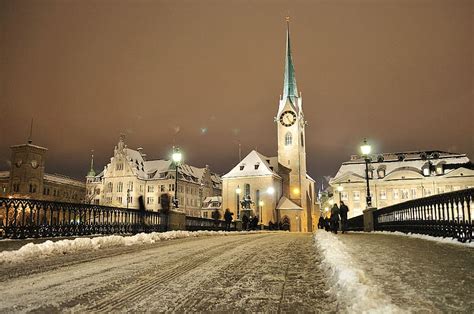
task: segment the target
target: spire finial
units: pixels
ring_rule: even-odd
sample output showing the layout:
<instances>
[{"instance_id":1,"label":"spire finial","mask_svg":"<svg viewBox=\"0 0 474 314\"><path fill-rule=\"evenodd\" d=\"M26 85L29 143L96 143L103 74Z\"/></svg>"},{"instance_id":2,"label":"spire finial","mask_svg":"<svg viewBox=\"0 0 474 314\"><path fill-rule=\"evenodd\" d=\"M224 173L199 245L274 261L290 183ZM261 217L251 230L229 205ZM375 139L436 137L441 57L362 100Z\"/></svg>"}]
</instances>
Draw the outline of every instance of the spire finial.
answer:
<instances>
[{"instance_id":1,"label":"spire finial","mask_svg":"<svg viewBox=\"0 0 474 314\"><path fill-rule=\"evenodd\" d=\"M28 144L31 144L32 143L32 139L33 125L33 118L31 119L30 130L28 140Z\"/></svg>"},{"instance_id":2,"label":"spire finial","mask_svg":"<svg viewBox=\"0 0 474 314\"><path fill-rule=\"evenodd\" d=\"M92 148L91 153L91 158L90 169L88 173L88 176L95 176L96 174L94 168L94 151Z\"/></svg>"},{"instance_id":3,"label":"spire finial","mask_svg":"<svg viewBox=\"0 0 474 314\"><path fill-rule=\"evenodd\" d=\"M299 97L296 83L295 72L293 63L292 59L290 39L290 34L289 23L290 17L288 14L285 19L287 23L286 46L285 66L284 81L283 98L292 97Z\"/></svg>"}]
</instances>

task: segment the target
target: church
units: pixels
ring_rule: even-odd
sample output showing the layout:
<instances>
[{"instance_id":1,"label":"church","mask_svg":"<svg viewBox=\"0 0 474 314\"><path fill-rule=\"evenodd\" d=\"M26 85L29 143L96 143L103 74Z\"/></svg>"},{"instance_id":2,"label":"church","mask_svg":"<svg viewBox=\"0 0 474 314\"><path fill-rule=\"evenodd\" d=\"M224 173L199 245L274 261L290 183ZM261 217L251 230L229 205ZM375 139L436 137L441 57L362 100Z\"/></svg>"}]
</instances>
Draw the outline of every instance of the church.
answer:
<instances>
[{"instance_id":1,"label":"church","mask_svg":"<svg viewBox=\"0 0 474 314\"><path fill-rule=\"evenodd\" d=\"M244 216L251 217L258 217L260 225L267 227L273 224L277 224L293 232L311 232L313 227L315 199L314 194L315 181L307 173L306 167L305 134L306 122L304 118L301 95L298 91L291 51L289 23L287 18L286 48L283 93L280 98L277 114L274 120L277 125L278 151L276 157L268 157L254 150L239 162L235 167L222 177L222 205L224 209L229 208L234 214L234 218L241 220Z\"/></svg>"}]
</instances>

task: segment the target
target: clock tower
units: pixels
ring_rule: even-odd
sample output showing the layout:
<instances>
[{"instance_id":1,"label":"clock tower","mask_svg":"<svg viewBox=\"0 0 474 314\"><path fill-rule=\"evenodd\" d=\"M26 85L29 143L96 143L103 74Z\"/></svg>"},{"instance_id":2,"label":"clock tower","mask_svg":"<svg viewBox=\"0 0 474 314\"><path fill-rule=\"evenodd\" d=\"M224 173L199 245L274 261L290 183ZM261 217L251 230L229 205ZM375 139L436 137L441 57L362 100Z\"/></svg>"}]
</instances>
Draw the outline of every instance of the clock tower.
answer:
<instances>
[{"instance_id":1,"label":"clock tower","mask_svg":"<svg viewBox=\"0 0 474 314\"><path fill-rule=\"evenodd\" d=\"M275 120L277 124L278 146L278 162L282 165L290 169L288 196L291 201L301 206L306 207L306 185L307 187L306 166L305 137L305 127L306 123L302 108L302 98L297 87L294 67L292 59L290 40L289 19L287 18L286 46L285 67L283 93L279 101L279 107Z\"/></svg>"}]
</instances>

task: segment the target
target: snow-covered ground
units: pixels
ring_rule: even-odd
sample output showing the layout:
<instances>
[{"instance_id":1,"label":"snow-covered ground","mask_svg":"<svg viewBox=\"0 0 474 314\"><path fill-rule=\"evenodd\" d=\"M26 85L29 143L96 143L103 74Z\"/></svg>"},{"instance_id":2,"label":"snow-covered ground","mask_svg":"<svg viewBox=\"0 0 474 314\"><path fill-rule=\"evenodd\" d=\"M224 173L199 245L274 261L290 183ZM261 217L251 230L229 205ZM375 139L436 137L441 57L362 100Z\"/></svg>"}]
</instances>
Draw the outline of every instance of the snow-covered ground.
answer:
<instances>
[{"instance_id":1,"label":"snow-covered ground","mask_svg":"<svg viewBox=\"0 0 474 314\"><path fill-rule=\"evenodd\" d=\"M336 235L319 230L315 235L315 245L323 256L322 264L331 281L331 293L336 295L340 311L351 313L363 313L432 312L459 312L474 313L474 252L470 245L449 245L450 241L442 241L420 236L401 236L388 233L353 233Z\"/></svg>"},{"instance_id":2,"label":"snow-covered ground","mask_svg":"<svg viewBox=\"0 0 474 314\"><path fill-rule=\"evenodd\" d=\"M439 243L447 244L460 245L458 246L469 247L474 248L474 242L464 242L466 243L461 242L456 239L450 238L436 237L422 234L408 233L397 232L381 231L375 231L372 233L376 234L380 234L391 235L406 237L416 238Z\"/></svg>"},{"instance_id":3,"label":"snow-covered ground","mask_svg":"<svg viewBox=\"0 0 474 314\"><path fill-rule=\"evenodd\" d=\"M171 241L160 241L138 245L121 245L104 248L51 256L26 262L4 263L0 269L0 293L1 297L0 312L25 312L29 311L48 312L66 311L77 312L133 312L156 311L183 312L187 311L202 312L216 311L221 312L337 312L336 298L330 294L325 275L320 269L321 256L314 248L314 242L311 235L282 232L250 234L233 233L225 236L188 237Z\"/></svg>"},{"instance_id":4,"label":"snow-covered ground","mask_svg":"<svg viewBox=\"0 0 474 314\"><path fill-rule=\"evenodd\" d=\"M10 263L19 262L31 259L43 258L57 255L61 255L107 248L113 247L139 245L146 244L150 244L165 240L178 239L190 237L215 236L222 236L235 234L237 232L211 231L197 231L193 232L187 231L170 231L161 233L142 233L131 236L123 236L115 235L95 237L91 238L85 237L79 237L71 240L69 239L55 241L49 240L42 243L28 243L17 250L0 252L0 265L4 263ZM258 232L256 231L242 231L237 234L248 234Z\"/></svg>"}]
</instances>

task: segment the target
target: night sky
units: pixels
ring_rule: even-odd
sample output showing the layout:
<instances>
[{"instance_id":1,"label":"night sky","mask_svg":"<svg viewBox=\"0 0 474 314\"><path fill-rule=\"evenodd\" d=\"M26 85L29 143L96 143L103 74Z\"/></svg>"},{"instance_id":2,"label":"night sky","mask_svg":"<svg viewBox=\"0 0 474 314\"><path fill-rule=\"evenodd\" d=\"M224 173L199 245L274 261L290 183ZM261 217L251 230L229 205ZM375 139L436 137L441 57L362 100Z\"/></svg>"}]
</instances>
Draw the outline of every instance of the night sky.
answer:
<instances>
[{"instance_id":1,"label":"night sky","mask_svg":"<svg viewBox=\"0 0 474 314\"><path fill-rule=\"evenodd\" d=\"M291 15L291 39L298 89L303 93L303 110L308 121L306 146L309 174L319 180L322 176L335 174L339 164L356 152L364 136L372 143L374 152L386 152L433 149L465 153L472 158L474 154L473 121L474 117L473 84L473 19L474 1L443 0L381 1L377 0L265 1L141 1L16 1L0 0L0 169L9 169L10 146L26 142L31 118L34 117L33 143L49 148L46 172L57 172L83 179L88 169L91 148L95 150L96 170L100 170L110 158L120 133L126 133L128 147L143 147L150 159L167 158L174 143L182 148L187 163L197 166L210 165L212 170L224 174L238 162L238 143L241 143L244 157L253 148L266 155L275 156L277 147L275 117L283 84L286 14Z\"/></svg>"}]
</instances>

